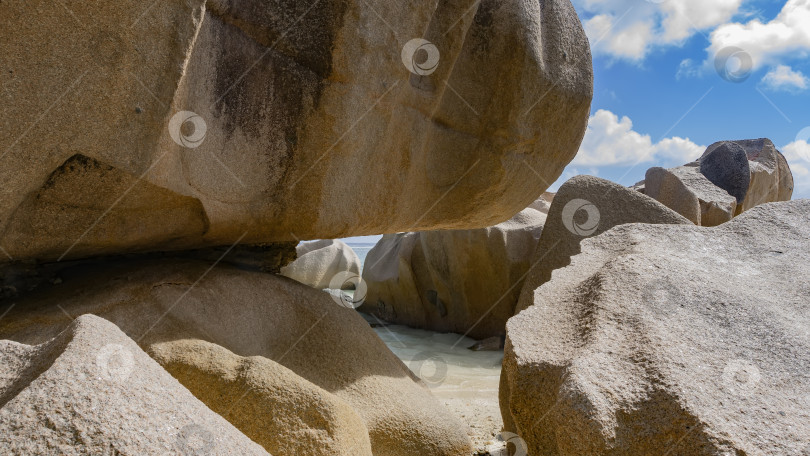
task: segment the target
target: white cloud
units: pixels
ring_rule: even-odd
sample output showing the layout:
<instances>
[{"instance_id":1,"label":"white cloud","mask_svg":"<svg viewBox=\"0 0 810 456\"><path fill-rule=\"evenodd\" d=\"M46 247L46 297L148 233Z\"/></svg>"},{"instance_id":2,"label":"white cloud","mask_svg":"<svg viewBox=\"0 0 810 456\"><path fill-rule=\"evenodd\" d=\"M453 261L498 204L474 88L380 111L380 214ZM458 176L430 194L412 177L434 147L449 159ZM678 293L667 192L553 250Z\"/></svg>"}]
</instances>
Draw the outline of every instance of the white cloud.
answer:
<instances>
[{"instance_id":1,"label":"white cloud","mask_svg":"<svg viewBox=\"0 0 810 456\"><path fill-rule=\"evenodd\" d=\"M783 147L782 151L788 162L794 177L794 198L810 198L810 145L807 140L803 140L799 139Z\"/></svg>"},{"instance_id":2,"label":"white cloud","mask_svg":"<svg viewBox=\"0 0 810 456\"><path fill-rule=\"evenodd\" d=\"M710 59L725 47L739 47L751 56L754 70L766 65L777 64L782 57L789 55L794 56L798 52L803 53L810 50L810 0L788 0L777 17L765 24L757 18L746 23L730 23L719 26L711 34L710 38L711 44L708 50Z\"/></svg>"},{"instance_id":3,"label":"white cloud","mask_svg":"<svg viewBox=\"0 0 810 456\"><path fill-rule=\"evenodd\" d=\"M801 165L810 166L810 145L807 140L797 140L783 147L782 151L790 163L792 168L794 165Z\"/></svg>"},{"instance_id":4,"label":"white cloud","mask_svg":"<svg viewBox=\"0 0 810 456\"><path fill-rule=\"evenodd\" d=\"M701 74L701 69L700 65L695 63L692 59L687 58L681 61L678 70L676 74L676 79L696 77Z\"/></svg>"},{"instance_id":5,"label":"white cloud","mask_svg":"<svg viewBox=\"0 0 810 456\"><path fill-rule=\"evenodd\" d=\"M663 31L661 37L663 42L670 43L681 41L691 36L695 31L708 29L724 23L731 19L738 12L743 0L667 0L660 4L664 17L662 24Z\"/></svg>"},{"instance_id":6,"label":"white cloud","mask_svg":"<svg viewBox=\"0 0 810 456\"><path fill-rule=\"evenodd\" d=\"M768 89L775 90L798 91L807 89L810 82L806 76L799 71L794 71L790 66L784 65L778 65L767 73L761 81Z\"/></svg>"},{"instance_id":7,"label":"white cloud","mask_svg":"<svg viewBox=\"0 0 810 456\"><path fill-rule=\"evenodd\" d=\"M653 143L649 135L643 135L633 130L632 120L625 116L620 119L617 115L607 110L598 110L594 115L590 117L588 127L580 149L572 165L589 167L619 165L632 165L643 162L650 162L655 160L681 164L695 160L705 150L705 146L700 146L685 138L676 137L666 138L657 143Z\"/></svg>"},{"instance_id":8,"label":"white cloud","mask_svg":"<svg viewBox=\"0 0 810 456\"><path fill-rule=\"evenodd\" d=\"M669 0L658 3L652 1L630 0L573 0L580 11L584 11L584 27L589 38L594 54L605 54L626 60L641 61L655 46L668 46L680 44L699 30L707 30L729 21L739 10L743 0Z\"/></svg>"},{"instance_id":9,"label":"white cloud","mask_svg":"<svg viewBox=\"0 0 810 456\"><path fill-rule=\"evenodd\" d=\"M617 57L633 60L641 60L645 55L650 41L653 35L651 24L642 21L629 24L623 27L617 26L620 24L614 16L607 14L602 14L585 21L584 28L593 46L595 52L602 51Z\"/></svg>"},{"instance_id":10,"label":"white cloud","mask_svg":"<svg viewBox=\"0 0 810 456\"><path fill-rule=\"evenodd\" d=\"M673 137L671 138L665 138L655 145L655 154L656 158L680 165L691 162L699 158L706 151L706 146L700 146L694 143L687 138Z\"/></svg>"}]
</instances>

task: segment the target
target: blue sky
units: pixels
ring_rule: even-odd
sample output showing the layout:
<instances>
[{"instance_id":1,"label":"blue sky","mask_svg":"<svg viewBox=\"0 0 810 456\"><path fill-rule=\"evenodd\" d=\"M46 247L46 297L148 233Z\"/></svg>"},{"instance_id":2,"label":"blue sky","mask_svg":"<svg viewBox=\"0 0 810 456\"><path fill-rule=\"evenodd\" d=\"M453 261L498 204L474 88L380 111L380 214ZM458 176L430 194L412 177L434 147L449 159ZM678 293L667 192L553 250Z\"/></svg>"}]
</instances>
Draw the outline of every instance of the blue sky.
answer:
<instances>
[{"instance_id":1,"label":"blue sky","mask_svg":"<svg viewBox=\"0 0 810 456\"><path fill-rule=\"evenodd\" d=\"M794 198L810 198L810 21L810 0L765 1L759 0L573 0L592 47L595 85L589 127L578 155L550 190L554 191L568 178L580 174L591 174L626 185L642 180L647 169L654 166L674 167L698 158L709 144L720 140L768 137L786 155L794 175L795 185ZM373 242L380 237L366 237L349 240Z\"/></svg>"},{"instance_id":2,"label":"blue sky","mask_svg":"<svg viewBox=\"0 0 810 456\"><path fill-rule=\"evenodd\" d=\"M589 127L579 153L552 190L575 174L592 174L627 185L642 180L647 169L653 166L676 166L697 158L709 144L719 140L769 137L787 157L797 182L794 197L810 197L810 72L810 0L766 1L719 0L573 0L591 42L594 58L595 88Z\"/></svg>"}]
</instances>

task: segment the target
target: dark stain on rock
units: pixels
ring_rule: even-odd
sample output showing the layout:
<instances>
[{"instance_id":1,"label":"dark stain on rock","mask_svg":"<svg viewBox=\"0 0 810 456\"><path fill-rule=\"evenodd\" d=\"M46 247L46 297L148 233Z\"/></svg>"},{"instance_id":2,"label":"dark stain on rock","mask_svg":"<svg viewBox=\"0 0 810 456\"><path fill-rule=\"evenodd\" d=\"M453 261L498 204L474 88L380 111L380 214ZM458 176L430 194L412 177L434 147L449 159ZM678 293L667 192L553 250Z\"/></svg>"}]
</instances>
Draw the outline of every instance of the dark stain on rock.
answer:
<instances>
[{"instance_id":1,"label":"dark stain on rock","mask_svg":"<svg viewBox=\"0 0 810 456\"><path fill-rule=\"evenodd\" d=\"M333 53L348 5L346 0L322 0L314 4L297 0L241 1L209 0L208 19L212 19L207 26L212 28L216 50L213 98L222 100L212 109L222 133L227 141L237 130L271 146L272 150L262 151L267 155L269 171L275 175L272 179L275 183L264 196L265 200L285 200L294 180L295 158L308 117L318 108L322 94L333 71ZM282 219L284 214L276 213L267 215L274 220ZM318 194L310 189L310 195Z\"/></svg>"},{"instance_id":2,"label":"dark stain on rock","mask_svg":"<svg viewBox=\"0 0 810 456\"><path fill-rule=\"evenodd\" d=\"M441 316L443 317L447 316L447 310L445 304L439 296L437 291L433 290L428 290L426 293L426 299L430 304L434 306Z\"/></svg>"},{"instance_id":3,"label":"dark stain on rock","mask_svg":"<svg viewBox=\"0 0 810 456\"><path fill-rule=\"evenodd\" d=\"M41 190L47 190L52 188L59 179L68 174L73 174L91 170L113 171L114 167L102 163L96 160L81 154L75 154L69 158L61 165L53 171L41 188Z\"/></svg>"},{"instance_id":4,"label":"dark stain on rock","mask_svg":"<svg viewBox=\"0 0 810 456\"><path fill-rule=\"evenodd\" d=\"M493 27L496 11L500 6L500 2L489 0L482 0L473 18L473 24L470 29L473 36L467 39L472 43L474 52L484 54L488 53L490 49L491 35L494 31Z\"/></svg>"},{"instance_id":5,"label":"dark stain on rock","mask_svg":"<svg viewBox=\"0 0 810 456\"><path fill-rule=\"evenodd\" d=\"M230 135L237 126L251 134L258 135L259 130L250 126L259 122L282 126L288 143L297 143L297 129L310 110L318 106L324 83L332 73L332 55L337 34L343 24L343 16L347 8L346 0L323 0L314 5L296 0L275 0L268 2L251 0L225 4L209 2L210 14L223 23L218 28L217 40L221 45L216 70L215 97L225 95L216 107L216 114L224 121L225 133ZM258 63L246 74L247 69L258 59Z\"/></svg>"}]
</instances>

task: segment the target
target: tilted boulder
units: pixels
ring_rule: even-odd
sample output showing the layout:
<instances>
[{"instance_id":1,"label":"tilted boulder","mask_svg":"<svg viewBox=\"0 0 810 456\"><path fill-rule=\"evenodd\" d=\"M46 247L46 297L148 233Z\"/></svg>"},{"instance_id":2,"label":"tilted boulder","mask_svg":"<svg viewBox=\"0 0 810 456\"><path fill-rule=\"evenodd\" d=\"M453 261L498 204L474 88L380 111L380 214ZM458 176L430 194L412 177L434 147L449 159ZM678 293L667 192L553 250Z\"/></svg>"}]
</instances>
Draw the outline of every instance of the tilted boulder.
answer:
<instances>
[{"instance_id":1,"label":"tilted boulder","mask_svg":"<svg viewBox=\"0 0 810 456\"><path fill-rule=\"evenodd\" d=\"M71 322L68 318L54 338L34 347L0 339L0 448L3 454L127 455L146 454L265 455L269 454L196 398L113 324L95 316L84 315Z\"/></svg>"},{"instance_id":2,"label":"tilted boulder","mask_svg":"<svg viewBox=\"0 0 810 456\"><path fill-rule=\"evenodd\" d=\"M546 219L547 199L542 199L533 205L541 209L526 208L506 222L491 227L473 230L432 231L386 235L367 255L363 272L363 279L368 288L365 301L359 309L388 322L437 331L461 333L477 339L503 335L506 320L513 315L523 280L531 266L530 260Z\"/></svg>"},{"instance_id":3,"label":"tilted boulder","mask_svg":"<svg viewBox=\"0 0 810 456\"><path fill-rule=\"evenodd\" d=\"M723 141L712 144L698 161L667 170L655 167L648 170L644 183L645 193L679 213L697 225L716 226L726 222L743 212L763 203L790 200L794 186L792 174L786 160L769 139ZM695 209L695 199L700 207L699 214Z\"/></svg>"},{"instance_id":4,"label":"tilted boulder","mask_svg":"<svg viewBox=\"0 0 810 456\"><path fill-rule=\"evenodd\" d=\"M266 377L286 370L248 362L245 377L232 378L234 362L246 357L265 357L328 393L319 396L325 400L319 413L341 410L332 395L350 406L366 425L374 456L399 456L422 454L445 456L468 456L472 450L465 426L436 400L430 392L386 346L356 311L338 304L328 294L283 277L244 270L230 265L188 260L165 260L80 266L62 271L63 283L38 290L16 301L16 305L0 322L0 338L36 345L53 337L69 324L66 315L94 314L111 321L173 372L178 372L173 360L183 359L183 346L169 346L171 357L160 349L176 341L204 341L226 349L220 357L197 352L206 344L188 345L186 368L206 372L220 372L221 379L178 373L179 381L213 381L230 399L245 393L241 383L256 384L260 389L250 392L269 405L283 400L294 391L282 391L276 396L262 396L263 385L296 384L290 377ZM245 406L227 413L222 411L221 396L199 393L210 386L190 384L189 388L213 410L220 411L239 428L252 418L238 413L262 412L254 421L267 421L266 412ZM300 429L304 436L311 427L315 412L304 407L284 411L295 416L286 423L308 423ZM300 396L310 402L318 399L320 391L304 386ZM342 425L321 423L319 428L340 430ZM297 442L278 442L276 448L289 448ZM311 442L301 441L301 448L312 448ZM339 441L332 448L345 448ZM349 435L348 430L332 438Z\"/></svg>"},{"instance_id":5,"label":"tilted boulder","mask_svg":"<svg viewBox=\"0 0 810 456\"><path fill-rule=\"evenodd\" d=\"M509 321L501 381L500 404L506 430L518 434L528 445L528 454L574 456L587 454L636 455L672 454L698 456L734 454L806 455L810 430L810 340L806 337L810 321L810 268L810 200L763 204L719 227L625 225L582 242L582 252L534 293L532 305Z\"/></svg>"},{"instance_id":6,"label":"tilted boulder","mask_svg":"<svg viewBox=\"0 0 810 456\"><path fill-rule=\"evenodd\" d=\"M716 184L737 198L739 202L735 216L762 203L791 200L794 186L792 174L785 158L775 147L772 141L766 138L744 140L723 141L710 145L699 161L701 172L710 179L718 179ZM743 191L739 188L744 182L748 182ZM746 157L745 166L742 161L742 156ZM729 155L729 150L734 150L733 155ZM726 176L713 178L709 176Z\"/></svg>"},{"instance_id":7,"label":"tilted boulder","mask_svg":"<svg viewBox=\"0 0 810 456\"><path fill-rule=\"evenodd\" d=\"M746 197L751 181L750 167L745 149L735 142L731 141L723 141L710 145L698 161L700 171L708 180L734 197L738 204L742 204Z\"/></svg>"},{"instance_id":8,"label":"tilted boulder","mask_svg":"<svg viewBox=\"0 0 810 456\"><path fill-rule=\"evenodd\" d=\"M145 6L141 1L52 4L43 9L28 1L8 0L0 10L0 84L3 88L0 161L0 245L12 258L49 260L143 251L187 249L241 243L254 244L422 229L470 228L498 224L526 206L557 178L576 154L586 127L594 83L588 40L570 0L547 0L527 3L484 0L471 10L467 3L410 1L374 4L357 0L298 2L168 0Z\"/></svg>"},{"instance_id":9,"label":"tilted boulder","mask_svg":"<svg viewBox=\"0 0 810 456\"><path fill-rule=\"evenodd\" d=\"M777 197L777 201L787 201L791 200L795 186L792 172L785 156L777 150L777 161L779 172L779 189Z\"/></svg>"},{"instance_id":10,"label":"tilted boulder","mask_svg":"<svg viewBox=\"0 0 810 456\"><path fill-rule=\"evenodd\" d=\"M296 248L298 258L294 261L281 269L281 274L304 284L320 289L335 287L339 288L342 283L339 274L359 276L362 265L358 256L348 245L339 240L322 240L313 242L300 243ZM333 284L336 277L338 278L337 283Z\"/></svg>"},{"instance_id":11,"label":"tilted boulder","mask_svg":"<svg viewBox=\"0 0 810 456\"><path fill-rule=\"evenodd\" d=\"M793 181L792 174L785 158L775 147L771 140L765 138L749 140L739 140L733 141L742 147L745 152L749 162L750 180L748 191L744 200L737 209L737 215L758 205L769 202L786 201L791 200L793 189Z\"/></svg>"},{"instance_id":12,"label":"tilted boulder","mask_svg":"<svg viewBox=\"0 0 810 456\"><path fill-rule=\"evenodd\" d=\"M726 191L716 186L701 173L696 164L689 164L684 166L668 169L656 167L649 169L646 174L645 183L645 194L653 198L682 215L697 225L708 226L717 226L730 220L734 217L738 207L736 199Z\"/></svg>"},{"instance_id":13,"label":"tilted boulder","mask_svg":"<svg viewBox=\"0 0 810 456\"><path fill-rule=\"evenodd\" d=\"M532 304L534 291L540 286L551 279L553 271L568 265L572 256L580 253L580 243L583 239L600 234L618 225L633 223L668 224L691 224L687 219L652 198L639 192L600 178L582 175L574 177L563 184L554 197L541 235L531 260L532 267L526 276L515 311L515 315Z\"/></svg>"},{"instance_id":14,"label":"tilted boulder","mask_svg":"<svg viewBox=\"0 0 810 456\"><path fill-rule=\"evenodd\" d=\"M699 199L682 180L678 175L675 170L669 170L659 167L654 167L647 170L644 183L644 194L653 198L680 214L695 224L700 226L701 220L701 205ZM730 215L733 216L733 209Z\"/></svg>"}]
</instances>

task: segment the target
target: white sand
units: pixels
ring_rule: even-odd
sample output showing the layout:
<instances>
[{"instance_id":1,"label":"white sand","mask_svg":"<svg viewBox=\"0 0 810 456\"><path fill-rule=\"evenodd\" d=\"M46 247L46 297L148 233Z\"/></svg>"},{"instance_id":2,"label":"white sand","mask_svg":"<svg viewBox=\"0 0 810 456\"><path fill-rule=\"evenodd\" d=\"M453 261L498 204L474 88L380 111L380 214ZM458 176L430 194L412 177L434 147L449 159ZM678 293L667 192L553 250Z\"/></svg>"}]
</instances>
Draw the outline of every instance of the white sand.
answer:
<instances>
[{"instance_id":1,"label":"white sand","mask_svg":"<svg viewBox=\"0 0 810 456\"><path fill-rule=\"evenodd\" d=\"M498 404L498 389L503 351L476 352L466 349L476 341L456 334L443 334L396 325L374 328L378 335L400 359L431 388L432 393L464 422L469 426L469 433L478 454L500 455L504 444L497 439L503 425ZM366 316L369 321L375 322L375 318Z\"/></svg>"}]
</instances>

